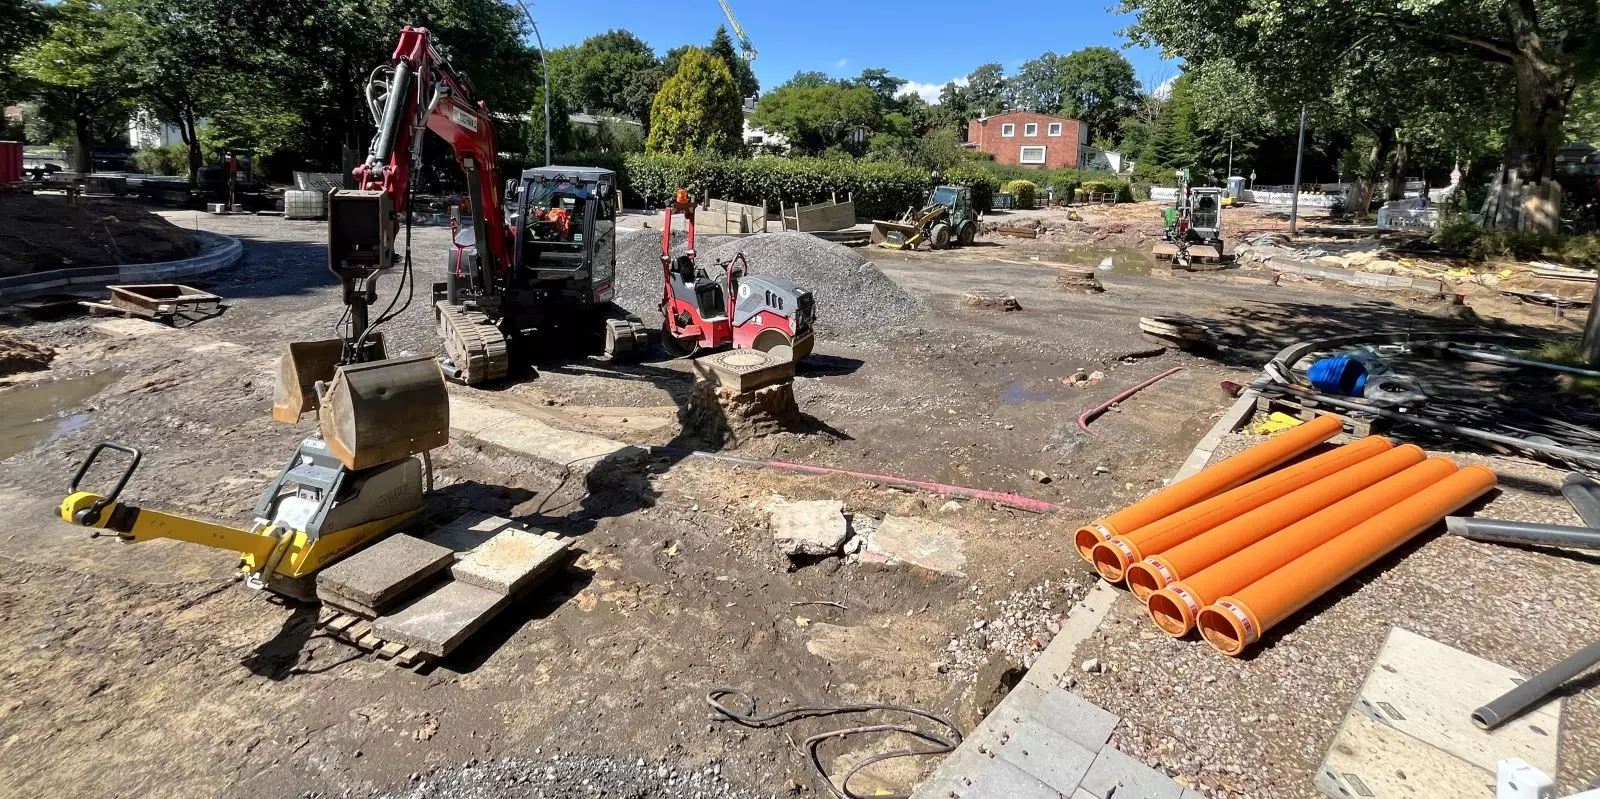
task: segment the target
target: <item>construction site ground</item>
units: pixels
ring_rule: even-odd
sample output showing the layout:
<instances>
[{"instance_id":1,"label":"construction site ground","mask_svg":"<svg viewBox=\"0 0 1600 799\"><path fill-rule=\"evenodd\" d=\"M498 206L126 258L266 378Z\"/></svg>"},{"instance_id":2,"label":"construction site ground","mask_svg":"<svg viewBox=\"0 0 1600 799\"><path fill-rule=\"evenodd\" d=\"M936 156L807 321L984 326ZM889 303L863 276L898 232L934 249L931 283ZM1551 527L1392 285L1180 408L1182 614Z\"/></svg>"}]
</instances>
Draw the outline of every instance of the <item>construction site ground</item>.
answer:
<instances>
[{"instance_id":1,"label":"construction site ground","mask_svg":"<svg viewBox=\"0 0 1600 799\"><path fill-rule=\"evenodd\" d=\"M1058 266L1032 261L1050 241L982 239L978 248L941 254L873 252L869 258L928 306L914 326L819 343L794 384L806 429L739 444L733 453L1024 494L1065 506L1054 516L889 489L864 479L806 477L682 456L700 444L677 423L693 381L687 364L659 354L641 365L618 366L558 352L533 371L490 389L451 388L451 393L554 425L634 444L663 445L662 455L602 464L551 464L458 440L436 454L430 524L476 509L574 537L583 554L531 601L515 608L430 671L408 672L315 633L316 610L275 602L230 580L234 563L227 553L167 542L130 546L100 538L52 518L67 482L93 442L110 440L143 447L147 454L126 498L163 509L239 523L311 424L288 427L268 419L277 350L286 342L332 336L343 306L325 265L324 225L270 217L170 215L180 225L241 237L246 255L233 272L206 285L230 304L221 316L148 336L103 337L88 318L11 319L13 333L59 349L49 370L0 395L45 412L0 465L0 498L11 513L0 542L0 783L17 796L397 795L437 769L513 757L479 796L529 795L515 786L545 779L545 763L595 758L638 765L647 780L713 770L728 796L817 795L795 741L844 723L812 721L785 730L748 730L706 720L708 690L731 685L756 696L761 708L868 701L907 703L951 714L969 729L999 689L996 662L1029 661L1094 581L1065 536L1077 525L1159 488L1229 403L1218 383L1246 380L1286 342L1344 331L1423 327L1456 317L1447 302L1258 276L1164 275L1161 269L1111 268L1100 272L1106 291L1086 296L1057 289ZM1219 796L1311 796L1310 776L1391 622L1528 672L1595 638L1591 608L1600 590L1592 563L1441 538L1410 551L1292 622L1258 656L1224 659L1196 641L1169 642L1120 601L1080 652L1111 667L1103 673L1078 675L1080 690L1127 721L1113 736L1119 747ZM762 506L772 496L841 500L858 519L891 515L926 517L947 526L966 554L959 574L832 559L794 565L774 547ZM419 227L412 235L418 288L405 311L384 328L390 352L436 350L428 285L441 278L448 231ZM1138 318L1177 314L1226 321L1227 345L1211 358L1161 349L1138 332ZM1569 700L1564 731L1562 783L1574 788L1600 770L1600 711L1591 697ZM1497 458L1511 479L1499 502L1527 502L1517 518L1565 519L1548 490L1559 474ZM1145 378L1185 367L1093 422L1092 436L1078 430L1077 416ZM1017 297L1021 311L975 310L959 299L970 289L997 289ZM1107 246L1090 232L1065 236L1049 261L1099 266L1099 254L1067 253L1065 246ZM903 788L931 763L897 762L878 771L883 787ZM1501 330L1540 332L1508 306ZM1080 371L1102 375L1081 388L1070 376ZM836 744L848 764L867 753Z\"/></svg>"}]
</instances>

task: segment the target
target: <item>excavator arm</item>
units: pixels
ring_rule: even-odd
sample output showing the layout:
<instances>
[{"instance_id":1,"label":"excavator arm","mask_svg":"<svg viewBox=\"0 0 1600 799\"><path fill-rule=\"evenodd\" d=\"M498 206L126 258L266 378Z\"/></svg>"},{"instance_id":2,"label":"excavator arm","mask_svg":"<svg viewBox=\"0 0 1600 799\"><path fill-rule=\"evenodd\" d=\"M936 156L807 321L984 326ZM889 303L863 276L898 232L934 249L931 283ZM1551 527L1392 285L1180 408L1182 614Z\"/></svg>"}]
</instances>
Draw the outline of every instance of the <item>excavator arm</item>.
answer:
<instances>
[{"instance_id":1,"label":"excavator arm","mask_svg":"<svg viewBox=\"0 0 1600 799\"><path fill-rule=\"evenodd\" d=\"M369 80L367 95L378 129L365 162L353 171L360 190L381 193L387 197L391 216L385 231L390 245L408 208L410 172L420 161L423 129L430 130L449 144L466 177L476 228L476 240L484 269L498 277L504 277L512 266L501 204L493 126L484 103L472 101L470 85L436 49L427 28L405 27L389 64L378 67Z\"/></svg>"}]
</instances>

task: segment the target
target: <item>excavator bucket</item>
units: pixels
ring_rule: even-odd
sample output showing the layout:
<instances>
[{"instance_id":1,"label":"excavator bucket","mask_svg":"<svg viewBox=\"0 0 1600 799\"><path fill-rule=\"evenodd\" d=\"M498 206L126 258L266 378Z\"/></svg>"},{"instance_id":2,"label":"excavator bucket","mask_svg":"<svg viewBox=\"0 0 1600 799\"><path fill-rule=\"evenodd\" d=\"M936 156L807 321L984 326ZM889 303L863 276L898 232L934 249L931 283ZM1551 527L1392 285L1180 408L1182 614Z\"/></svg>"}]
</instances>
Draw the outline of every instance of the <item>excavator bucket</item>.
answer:
<instances>
[{"instance_id":1,"label":"excavator bucket","mask_svg":"<svg viewBox=\"0 0 1600 799\"><path fill-rule=\"evenodd\" d=\"M449 404L443 376L433 356L421 355L339 366L322 397L318 414L321 434L329 449L348 469L359 470L385 464L447 444L449 436Z\"/></svg>"},{"instance_id":2,"label":"excavator bucket","mask_svg":"<svg viewBox=\"0 0 1600 799\"><path fill-rule=\"evenodd\" d=\"M920 240L920 228L915 224L874 220L870 238L871 243L887 248L894 249L914 248L916 243Z\"/></svg>"},{"instance_id":3,"label":"excavator bucket","mask_svg":"<svg viewBox=\"0 0 1600 799\"><path fill-rule=\"evenodd\" d=\"M318 406L314 383L331 381L342 353L343 342L338 339L304 342L292 342L286 345L279 359L272 414L274 420L287 424L295 424L304 413L316 410Z\"/></svg>"}]
</instances>

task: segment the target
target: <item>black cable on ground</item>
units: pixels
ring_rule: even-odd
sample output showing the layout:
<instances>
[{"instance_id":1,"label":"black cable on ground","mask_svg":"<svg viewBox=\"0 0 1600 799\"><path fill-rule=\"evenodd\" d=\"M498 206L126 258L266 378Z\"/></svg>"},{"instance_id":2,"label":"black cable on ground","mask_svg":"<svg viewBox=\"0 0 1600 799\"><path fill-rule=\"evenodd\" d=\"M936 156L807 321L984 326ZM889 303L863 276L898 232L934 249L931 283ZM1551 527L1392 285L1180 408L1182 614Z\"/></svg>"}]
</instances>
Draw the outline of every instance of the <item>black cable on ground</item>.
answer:
<instances>
[{"instance_id":1,"label":"black cable on ground","mask_svg":"<svg viewBox=\"0 0 1600 799\"><path fill-rule=\"evenodd\" d=\"M755 714L755 700L749 695L736 689L722 687L711 690L705 698L715 717L753 728L774 728L799 720L853 713L884 712L907 714L929 720L948 729L948 734L900 724L876 724L839 729L811 736L802 742L812 769L837 799L868 799L850 791L849 781L864 768L883 761L905 757L938 755L953 752L962 742L962 734L956 724L945 717L926 710L890 704L868 704L825 706L797 706L762 715ZM819 748L826 741L858 734L899 733L934 745L930 748L919 749L909 748L882 753L865 759L846 772L837 784L831 779L822 763ZM872 799L909 799L910 793L892 795L874 794ZM746 709L738 710L728 706L724 698L737 697Z\"/></svg>"}]
</instances>

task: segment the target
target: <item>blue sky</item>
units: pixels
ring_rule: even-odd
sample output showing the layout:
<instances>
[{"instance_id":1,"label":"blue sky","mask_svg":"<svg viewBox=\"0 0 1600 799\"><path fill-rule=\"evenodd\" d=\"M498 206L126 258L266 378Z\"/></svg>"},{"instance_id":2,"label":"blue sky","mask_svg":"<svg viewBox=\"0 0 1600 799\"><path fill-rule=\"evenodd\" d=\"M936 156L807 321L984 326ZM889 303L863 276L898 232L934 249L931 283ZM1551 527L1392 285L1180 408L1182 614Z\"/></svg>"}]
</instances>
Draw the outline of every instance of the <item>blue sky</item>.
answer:
<instances>
[{"instance_id":1,"label":"blue sky","mask_svg":"<svg viewBox=\"0 0 1600 799\"><path fill-rule=\"evenodd\" d=\"M1025 60L1051 49L1061 54L1094 44L1121 48L1125 42L1117 33L1130 19L1107 10L1113 0L1061 0L989 5L951 0L925 0L921 3L818 0L790 3L767 0L728 0L760 54L752 66L766 91L801 70L818 70L840 77L857 75L864 68L883 67L936 97L937 88L987 62L1002 63L1009 75ZM661 52L684 43L705 44L725 18L717 0L621 0L599 3L541 1L530 3L547 46L555 48L613 28L626 28ZM1132 47L1123 51L1141 79L1165 80L1176 74L1176 64L1161 61L1157 52Z\"/></svg>"}]
</instances>

